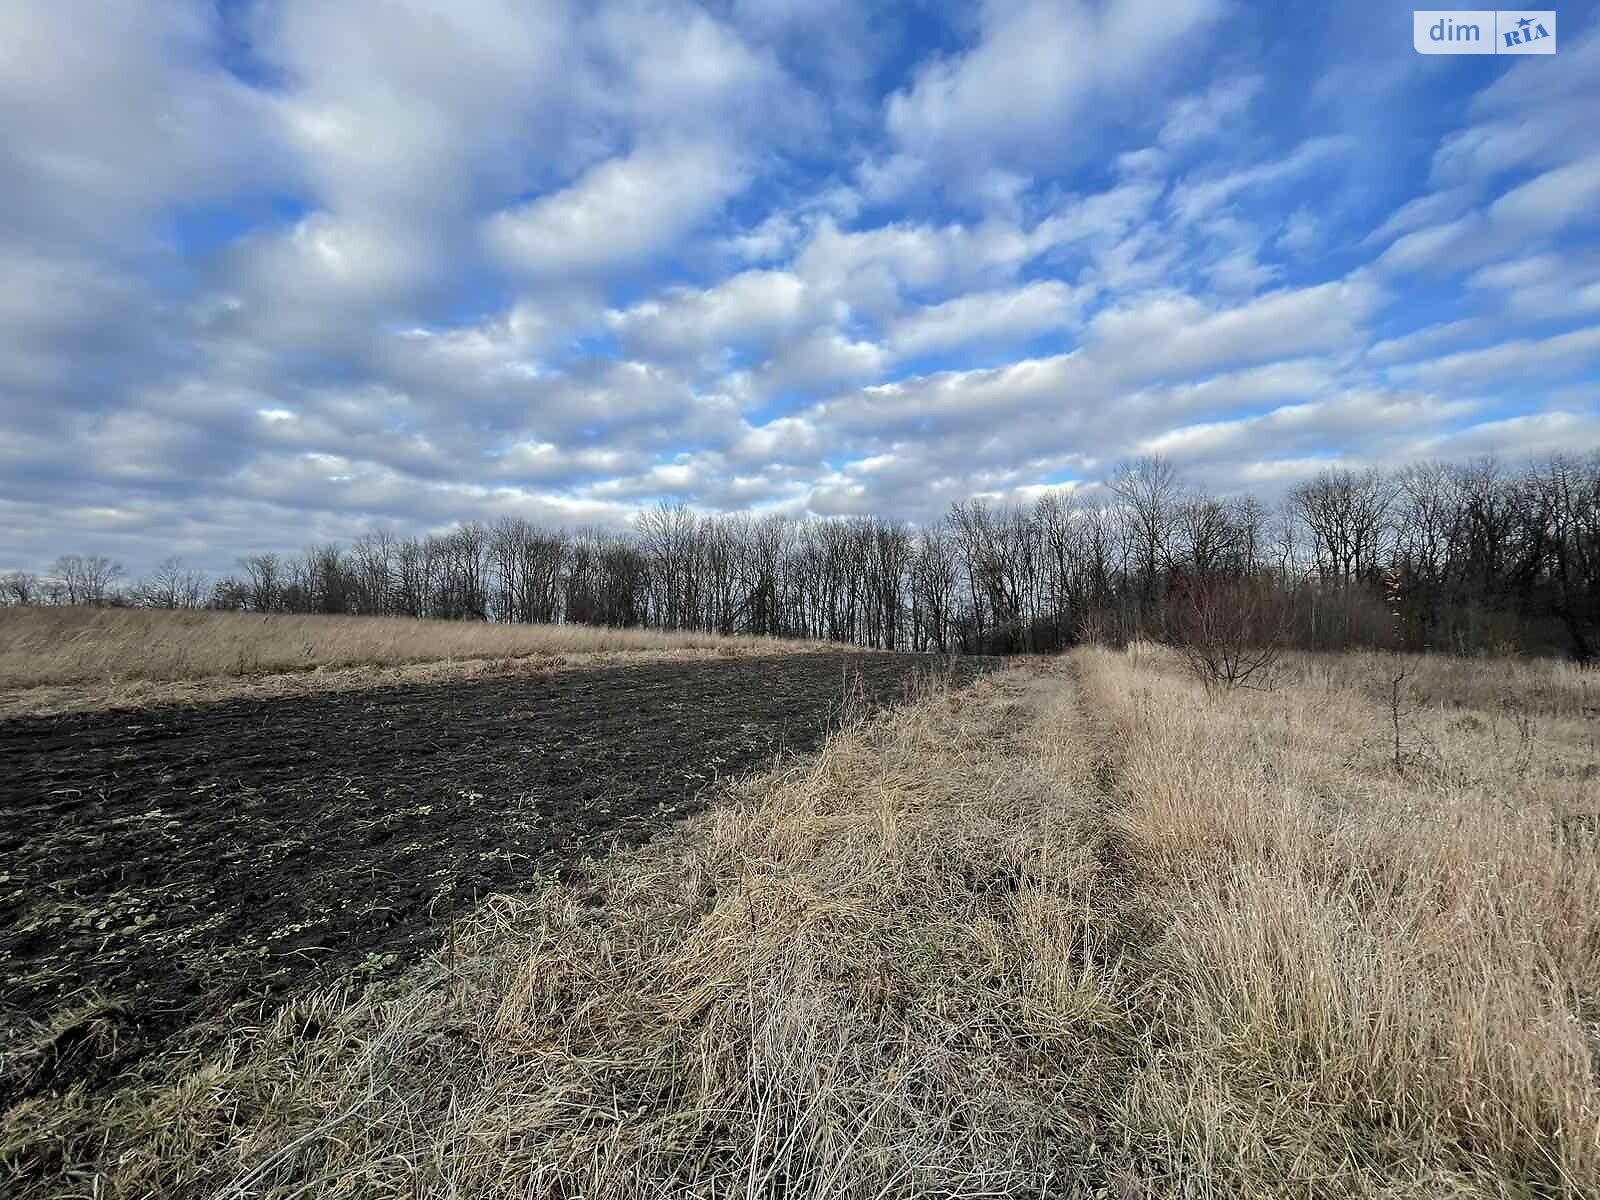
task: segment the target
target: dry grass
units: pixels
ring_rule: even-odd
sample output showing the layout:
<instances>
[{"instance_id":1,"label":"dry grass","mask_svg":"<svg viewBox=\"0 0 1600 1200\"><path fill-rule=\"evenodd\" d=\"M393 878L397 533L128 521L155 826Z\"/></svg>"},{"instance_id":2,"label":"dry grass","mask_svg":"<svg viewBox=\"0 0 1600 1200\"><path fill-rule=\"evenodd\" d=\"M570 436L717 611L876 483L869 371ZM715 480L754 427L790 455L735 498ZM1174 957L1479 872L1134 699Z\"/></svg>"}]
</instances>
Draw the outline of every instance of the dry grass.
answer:
<instances>
[{"instance_id":1,"label":"dry grass","mask_svg":"<svg viewBox=\"0 0 1600 1200\"><path fill-rule=\"evenodd\" d=\"M1329 664L1316 686L1294 686L1207 703L1162 651L1140 646L1125 655L1086 654L1087 701L1109 714L1119 749L1117 822L1143 878L1141 894L1158 929L1145 1001L1156 1051L1141 1068L1128 1122L1221 1194L1462 1195L1594 1195L1600 1178L1600 842L1600 778L1592 715L1509 722L1499 708L1472 710L1474 698L1503 696L1509 664L1425 664L1422 682L1450 687L1452 704L1413 703L1404 715L1400 769L1394 765L1390 711L1368 696L1397 672L1396 663L1364 655ZM1552 674L1529 677L1548 694ZM1555 672L1554 684L1589 683Z\"/></svg>"},{"instance_id":2,"label":"dry grass","mask_svg":"<svg viewBox=\"0 0 1600 1200\"><path fill-rule=\"evenodd\" d=\"M502 658L441 660L386 666L319 667L288 673L159 681L132 679L68 685L47 685L8 690L0 687L0 718L51 715L104 708L129 709L168 704L193 705L228 700L282 699L328 693L363 692L379 688L470 682L481 680L536 677L570 669L599 669L655 663L700 661L738 656L850 650L825 643L763 643L679 649L538 653Z\"/></svg>"},{"instance_id":3,"label":"dry grass","mask_svg":"<svg viewBox=\"0 0 1600 1200\"><path fill-rule=\"evenodd\" d=\"M495 900L464 925L428 970L383 993L312 995L213 1058L177 1062L140 1092L43 1100L6 1116L0 1153L36 1183L20 1195L328 1197L692 1196L1527 1197L1600 1195L1600 797L1592 716L1569 710L1516 718L1462 701L1412 706L1397 771L1387 709L1371 694L1389 661L1347 664L1330 677L1208 699L1168 651L1139 646L1014 670L843 732L816 758L740 784L723 804L656 844L598 863L590 880Z\"/></svg>"},{"instance_id":4,"label":"dry grass","mask_svg":"<svg viewBox=\"0 0 1600 1200\"><path fill-rule=\"evenodd\" d=\"M1511 709L1562 717L1580 718L1600 716L1600 671L1584 668L1569 660L1549 658L1491 657L1356 652L1340 654L1295 653L1282 657L1276 671L1278 683L1312 687L1334 692L1352 690L1386 701L1394 675L1406 672L1405 692L1429 705L1500 711Z\"/></svg>"},{"instance_id":5,"label":"dry grass","mask_svg":"<svg viewBox=\"0 0 1600 1200\"><path fill-rule=\"evenodd\" d=\"M379 671L431 663L529 660L541 667L599 660L596 656L624 654L769 654L818 648L820 644L775 639L576 626L532 626L367 617L340 617L110 609L29 607L0 609L0 689L30 712L78 706L87 701L143 703L150 697L184 699L185 689L151 687L155 684L205 681L205 697L259 692L230 683L290 672ZM354 686L370 686L371 674L355 679ZM36 689L59 689L28 697L17 694ZM300 685L286 684L281 691L300 691Z\"/></svg>"},{"instance_id":6,"label":"dry grass","mask_svg":"<svg viewBox=\"0 0 1600 1200\"><path fill-rule=\"evenodd\" d=\"M12 1115L9 1151L19 1162L97 1161L99 1195L446 1196L1004 1195L1105 1172L1094 1117L1114 1068L1119 1020L1099 962L1111 952L1096 903L1098 803L1074 734L1079 717L1057 677L989 681L838 735L818 758L742 784L715 812L665 841L604 863L591 884L496 900L465 926L430 976L390 999L310 998L212 1063L186 1062L173 1083L105 1106L80 1095Z\"/></svg>"}]
</instances>

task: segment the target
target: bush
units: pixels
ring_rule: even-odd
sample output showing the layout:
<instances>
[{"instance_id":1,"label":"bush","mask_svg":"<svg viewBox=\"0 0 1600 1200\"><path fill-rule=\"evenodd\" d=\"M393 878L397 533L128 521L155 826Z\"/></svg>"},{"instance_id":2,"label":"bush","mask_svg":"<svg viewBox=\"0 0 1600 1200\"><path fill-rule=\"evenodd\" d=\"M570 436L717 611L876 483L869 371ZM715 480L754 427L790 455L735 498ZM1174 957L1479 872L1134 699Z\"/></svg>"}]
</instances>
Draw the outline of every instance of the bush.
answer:
<instances>
[{"instance_id":1,"label":"bush","mask_svg":"<svg viewBox=\"0 0 1600 1200\"><path fill-rule=\"evenodd\" d=\"M1165 639L1180 649L1189 667L1207 689L1264 686L1286 642L1290 626L1291 605L1288 597L1270 580L1261 577L1243 578L1182 576L1172 582L1165 609Z\"/></svg>"}]
</instances>

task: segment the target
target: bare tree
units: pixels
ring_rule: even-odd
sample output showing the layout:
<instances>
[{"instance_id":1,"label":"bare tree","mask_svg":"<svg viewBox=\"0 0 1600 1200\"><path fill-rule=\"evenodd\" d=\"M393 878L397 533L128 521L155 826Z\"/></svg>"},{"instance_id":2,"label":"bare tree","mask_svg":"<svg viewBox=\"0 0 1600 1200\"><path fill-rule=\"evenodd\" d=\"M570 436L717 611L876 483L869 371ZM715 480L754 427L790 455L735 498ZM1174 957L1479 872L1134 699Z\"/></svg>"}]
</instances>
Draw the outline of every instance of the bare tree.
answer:
<instances>
[{"instance_id":1,"label":"bare tree","mask_svg":"<svg viewBox=\"0 0 1600 1200\"><path fill-rule=\"evenodd\" d=\"M102 555L65 554L57 558L53 567L53 573L63 592L66 604L101 605L110 600L112 585L125 573L122 565Z\"/></svg>"},{"instance_id":2,"label":"bare tree","mask_svg":"<svg viewBox=\"0 0 1600 1200\"><path fill-rule=\"evenodd\" d=\"M280 606L283 581L281 565L277 554L262 553L238 559L238 564L245 572L247 577L244 590L246 606L255 612L268 613L277 610Z\"/></svg>"},{"instance_id":3,"label":"bare tree","mask_svg":"<svg viewBox=\"0 0 1600 1200\"><path fill-rule=\"evenodd\" d=\"M1316 561L1324 582L1339 585L1376 579L1393 540L1392 508L1399 486L1376 470L1359 471L1328 470L1291 492L1292 507L1311 535Z\"/></svg>"},{"instance_id":4,"label":"bare tree","mask_svg":"<svg viewBox=\"0 0 1600 1200\"><path fill-rule=\"evenodd\" d=\"M638 515L635 523L641 546L651 565L652 602L656 612L656 622L661 628L674 629L690 627L696 588L692 573L698 547L697 518L683 505L664 502Z\"/></svg>"},{"instance_id":5,"label":"bare tree","mask_svg":"<svg viewBox=\"0 0 1600 1200\"><path fill-rule=\"evenodd\" d=\"M32 572L21 570L13 570L0 577L0 602L10 605L22 606L40 603L43 594L40 579Z\"/></svg>"},{"instance_id":6,"label":"bare tree","mask_svg":"<svg viewBox=\"0 0 1600 1200\"><path fill-rule=\"evenodd\" d=\"M953 505L944 519L918 528L876 517L802 518L696 514L682 504L662 504L639 516L632 531L549 529L519 517L459 525L432 536L398 536L380 527L345 547L324 544L287 558L263 552L239 560L241 575L216 581L208 601L222 608L634 626L818 638L885 648L998 652L1058 650L1081 638L1117 642L1139 635L1164 636L1196 652L1217 681L1232 687L1266 669L1254 656L1288 640L1313 648L1395 645L1397 630L1413 647L1566 649L1582 660L1600 656L1600 454L1509 470L1488 459L1458 467L1428 463L1399 472L1329 470L1295 489L1274 513L1249 495L1221 498L1182 491L1173 465L1159 458L1136 460L1114 471L1103 500L1085 502L1069 491L1047 492L1025 507L1003 507L978 498ZM62 555L44 580L17 571L0 580L0 596L8 603L106 603L122 569L104 556ZM145 604L184 605L206 600L205 579L169 559L131 590L128 598ZM1289 632L1266 636L1287 613Z\"/></svg>"},{"instance_id":7,"label":"bare tree","mask_svg":"<svg viewBox=\"0 0 1600 1200\"><path fill-rule=\"evenodd\" d=\"M394 561L397 541L391 531L381 528L357 538L351 547L349 569L352 579L353 606L356 612L363 614L382 614L391 611L391 591L394 585Z\"/></svg>"},{"instance_id":8,"label":"bare tree","mask_svg":"<svg viewBox=\"0 0 1600 1200\"><path fill-rule=\"evenodd\" d=\"M438 615L451 619L488 620L488 586L490 567L490 534L486 527L476 522L467 522L435 542L440 561L436 601Z\"/></svg>"},{"instance_id":9,"label":"bare tree","mask_svg":"<svg viewBox=\"0 0 1600 1200\"><path fill-rule=\"evenodd\" d=\"M1127 547L1132 555L1138 598L1147 604L1159 595L1161 575L1170 564L1172 542L1178 526L1182 489L1176 470L1171 462L1161 457L1145 457L1121 465L1106 484L1120 500Z\"/></svg>"},{"instance_id":10,"label":"bare tree","mask_svg":"<svg viewBox=\"0 0 1600 1200\"><path fill-rule=\"evenodd\" d=\"M1574 657L1585 664L1594 660L1600 635L1600 451L1584 459L1563 455L1554 456L1528 473L1525 486L1530 518L1538 527L1532 538L1542 547L1543 573L1549 581L1549 607L1566 630Z\"/></svg>"},{"instance_id":11,"label":"bare tree","mask_svg":"<svg viewBox=\"0 0 1600 1200\"><path fill-rule=\"evenodd\" d=\"M180 556L170 556L162 561L150 575L137 583L131 591L130 596L134 603L147 607L166 609L198 609L206 603L210 583L205 572L187 568Z\"/></svg>"}]
</instances>

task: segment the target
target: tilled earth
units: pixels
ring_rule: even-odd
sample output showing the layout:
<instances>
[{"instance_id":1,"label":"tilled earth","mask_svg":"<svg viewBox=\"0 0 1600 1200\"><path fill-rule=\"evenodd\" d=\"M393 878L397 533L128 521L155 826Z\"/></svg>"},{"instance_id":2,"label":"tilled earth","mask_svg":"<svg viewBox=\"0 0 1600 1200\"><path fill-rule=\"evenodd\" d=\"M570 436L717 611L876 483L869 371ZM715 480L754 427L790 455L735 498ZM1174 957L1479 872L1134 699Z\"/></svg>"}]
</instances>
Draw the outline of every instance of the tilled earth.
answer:
<instances>
[{"instance_id":1,"label":"tilled earth","mask_svg":"<svg viewBox=\"0 0 1600 1200\"><path fill-rule=\"evenodd\" d=\"M438 943L447 920L490 892L524 890L612 842L639 840L704 799L715 780L766 766L779 748L813 749L837 720L848 691L873 706L898 702L927 661L907 656L819 653L646 665L284 699L71 714L0 722L0 1101L100 1080L200 1019L260 1010L316 980L392 972ZM72 1053L75 1015L115 1024L114 1037L96 1036L96 1053ZM967 678L988 664L966 659L953 668Z\"/></svg>"}]
</instances>

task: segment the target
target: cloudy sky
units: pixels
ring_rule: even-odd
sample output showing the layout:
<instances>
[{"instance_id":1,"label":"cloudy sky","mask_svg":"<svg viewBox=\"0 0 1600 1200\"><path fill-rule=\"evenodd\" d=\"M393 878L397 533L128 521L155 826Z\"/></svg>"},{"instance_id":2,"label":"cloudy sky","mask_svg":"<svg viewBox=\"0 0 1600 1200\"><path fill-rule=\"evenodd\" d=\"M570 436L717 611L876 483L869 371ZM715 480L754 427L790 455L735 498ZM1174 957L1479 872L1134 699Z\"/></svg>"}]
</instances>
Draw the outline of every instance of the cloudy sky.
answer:
<instances>
[{"instance_id":1,"label":"cloudy sky","mask_svg":"<svg viewBox=\"0 0 1600 1200\"><path fill-rule=\"evenodd\" d=\"M1044 485L1091 484L1127 455L1163 453L1195 484L1270 492L1325 465L1600 447L1600 23L1593 3L1560 7L1556 56L1429 56L1413 52L1410 7L1377 2L1252 4L1225 0L1002 0L965 4L755 0L567 5L555 0L6 1L0 27L0 567L41 567L61 551L112 554L136 574L173 551L216 570L241 553L343 538L377 522L408 532L502 514L610 526L663 496L701 508L926 517L965 495L1028 496Z\"/></svg>"}]
</instances>

